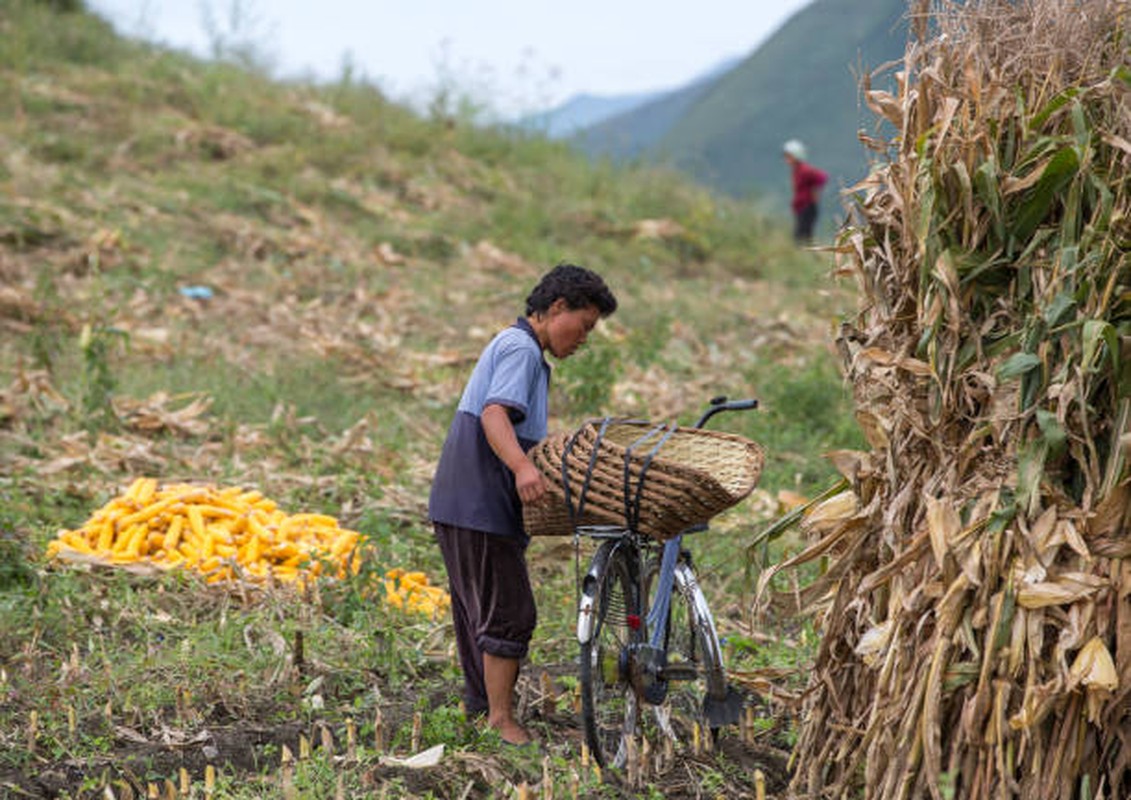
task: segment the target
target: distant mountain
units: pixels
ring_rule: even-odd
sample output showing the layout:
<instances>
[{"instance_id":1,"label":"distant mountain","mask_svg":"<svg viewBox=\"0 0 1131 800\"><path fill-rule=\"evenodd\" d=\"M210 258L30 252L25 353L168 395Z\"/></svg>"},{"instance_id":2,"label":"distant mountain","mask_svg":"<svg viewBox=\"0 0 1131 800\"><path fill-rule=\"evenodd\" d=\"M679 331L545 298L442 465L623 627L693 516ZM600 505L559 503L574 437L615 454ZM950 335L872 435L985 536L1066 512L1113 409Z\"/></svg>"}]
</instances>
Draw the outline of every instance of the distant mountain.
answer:
<instances>
[{"instance_id":1,"label":"distant mountain","mask_svg":"<svg viewBox=\"0 0 1131 800\"><path fill-rule=\"evenodd\" d=\"M859 75L903 56L907 29L905 0L817 0L796 14L741 63L719 77L695 88L667 94L584 130L574 140L589 154L621 158L637 157L670 163L701 181L736 196L787 193L788 177L781 155L781 143L793 137L806 143L813 163L829 172L834 186L850 184L867 173L867 156L856 135L862 127L873 133L876 121L859 94ZM891 79L885 74L881 86Z\"/></svg>"},{"instance_id":2,"label":"distant mountain","mask_svg":"<svg viewBox=\"0 0 1131 800\"><path fill-rule=\"evenodd\" d=\"M550 138L562 138L570 136L580 130L600 123L605 120L633 109L663 94L661 91L626 95L604 96L588 94L575 95L559 106L549 110L528 115L518 122L525 129L540 131Z\"/></svg>"},{"instance_id":3,"label":"distant mountain","mask_svg":"<svg viewBox=\"0 0 1131 800\"><path fill-rule=\"evenodd\" d=\"M575 95L559 106L546 111L527 115L518 123L521 127L542 132L551 138L566 138L582 130L599 124L604 121L658 100L675 96L693 88L707 85L730 70L742 60L738 56L726 59L682 87L648 92L607 96L588 94Z\"/></svg>"}]
</instances>

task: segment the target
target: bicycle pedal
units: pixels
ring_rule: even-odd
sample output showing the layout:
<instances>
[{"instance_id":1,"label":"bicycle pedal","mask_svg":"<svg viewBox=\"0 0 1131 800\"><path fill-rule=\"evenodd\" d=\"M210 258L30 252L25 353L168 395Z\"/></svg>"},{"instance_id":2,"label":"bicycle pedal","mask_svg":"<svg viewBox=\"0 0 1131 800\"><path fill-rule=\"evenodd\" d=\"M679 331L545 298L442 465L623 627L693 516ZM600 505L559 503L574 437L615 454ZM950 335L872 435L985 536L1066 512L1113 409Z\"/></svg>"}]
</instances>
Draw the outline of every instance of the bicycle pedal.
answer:
<instances>
[{"instance_id":1,"label":"bicycle pedal","mask_svg":"<svg viewBox=\"0 0 1131 800\"><path fill-rule=\"evenodd\" d=\"M698 676L699 672L695 664L690 662L681 662L669 663L660 671L660 679L666 681L690 681L695 680Z\"/></svg>"},{"instance_id":2,"label":"bicycle pedal","mask_svg":"<svg viewBox=\"0 0 1131 800\"><path fill-rule=\"evenodd\" d=\"M728 684L726 696L722 698L714 698L708 695L704 700L704 712L710 727L715 728L735 724L740 720L744 702L743 694Z\"/></svg>"}]
</instances>

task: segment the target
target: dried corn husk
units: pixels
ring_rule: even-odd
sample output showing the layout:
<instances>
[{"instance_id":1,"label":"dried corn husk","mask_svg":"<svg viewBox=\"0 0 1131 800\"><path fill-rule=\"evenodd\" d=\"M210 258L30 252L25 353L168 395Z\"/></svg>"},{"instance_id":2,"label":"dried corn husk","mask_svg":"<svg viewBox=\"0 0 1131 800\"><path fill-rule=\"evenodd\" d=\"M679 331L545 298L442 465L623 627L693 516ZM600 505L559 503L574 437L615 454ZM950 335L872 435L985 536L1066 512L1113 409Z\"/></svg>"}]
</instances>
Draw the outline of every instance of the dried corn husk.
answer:
<instances>
[{"instance_id":1,"label":"dried corn husk","mask_svg":"<svg viewBox=\"0 0 1131 800\"><path fill-rule=\"evenodd\" d=\"M802 595L816 602L823 635L804 712L792 790L798 797L1074 798L1101 786L1105 796L1131 796L1131 741L1123 698L1131 681L1131 570L1124 566L1129 506L1127 447L1131 426L1131 307L1126 292L1131 221L1131 14L1122 0L922 1L911 4L912 38L888 88L865 84L865 100L889 128L873 138L877 158L870 176L852 189L853 218L837 242L838 273L857 282L862 311L837 340L870 452L855 456L845 470L858 509L848 519L830 515L806 550L778 570L831 554L836 560Z\"/></svg>"}]
</instances>

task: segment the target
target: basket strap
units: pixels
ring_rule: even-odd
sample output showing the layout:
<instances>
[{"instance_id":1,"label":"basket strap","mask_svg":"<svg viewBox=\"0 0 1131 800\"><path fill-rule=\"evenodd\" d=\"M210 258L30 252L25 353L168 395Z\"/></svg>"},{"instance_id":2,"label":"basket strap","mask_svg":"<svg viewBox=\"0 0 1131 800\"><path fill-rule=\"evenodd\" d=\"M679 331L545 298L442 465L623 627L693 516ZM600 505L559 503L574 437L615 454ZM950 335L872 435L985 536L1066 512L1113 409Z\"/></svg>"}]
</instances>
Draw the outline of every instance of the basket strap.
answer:
<instances>
[{"instance_id":1,"label":"basket strap","mask_svg":"<svg viewBox=\"0 0 1131 800\"><path fill-rule=\"evenodd\" d=\"M598 453L598 446L612 418L607 417L602 420L597 437L597 443L594 447L590 456L580 490L576 510L571 500L570 479L568 465L571 452L583 429L579 428L569 439L563 448L561 463L561 472L564 497L570 518L571 527L576 529L578 522L582 517L586 499Z\"/></svg>"},{"instance_id":2,"label":"basket strap","mask_svg":"<svg viewBox=\"0 0 1131 800\"><path fill-rule=\"evenodd\" d=\"M639 522L640 512L640 506L643 496L646 474L655 456L661 448L676 431L677 427L675 422L658 424L625 448L624 465L624 493L626 521L630 529L636 530ZM640 468L640 474L636 487L635 495L631 497L631 458L633 449L666 429L667 429L643 459Z\"/></svg>"}]
</instances>

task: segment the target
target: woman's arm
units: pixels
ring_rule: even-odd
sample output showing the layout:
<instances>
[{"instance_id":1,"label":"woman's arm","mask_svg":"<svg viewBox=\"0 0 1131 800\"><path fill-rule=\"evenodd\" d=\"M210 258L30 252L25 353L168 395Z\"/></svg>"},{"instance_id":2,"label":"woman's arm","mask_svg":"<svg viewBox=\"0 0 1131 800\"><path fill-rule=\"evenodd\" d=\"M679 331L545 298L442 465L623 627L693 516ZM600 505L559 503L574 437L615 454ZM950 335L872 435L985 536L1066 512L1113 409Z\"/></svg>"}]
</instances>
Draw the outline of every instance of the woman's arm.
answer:
<instances>
[{"instance_id":1,"label":"woman's arm","mask_svg":"<svg viewBox=\"0 0 1131 800\"><path fill-rule=\"evenodd\" d=\"M485 407L480 416L481 423L488 442L493 451L514 474L516 490L523 503L537 502L544 494L546 487L541 471L535 466L520 446L506 406L498 404L490 404Z\"/></svg>"}]
</instances>

